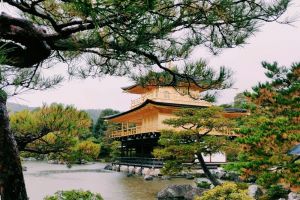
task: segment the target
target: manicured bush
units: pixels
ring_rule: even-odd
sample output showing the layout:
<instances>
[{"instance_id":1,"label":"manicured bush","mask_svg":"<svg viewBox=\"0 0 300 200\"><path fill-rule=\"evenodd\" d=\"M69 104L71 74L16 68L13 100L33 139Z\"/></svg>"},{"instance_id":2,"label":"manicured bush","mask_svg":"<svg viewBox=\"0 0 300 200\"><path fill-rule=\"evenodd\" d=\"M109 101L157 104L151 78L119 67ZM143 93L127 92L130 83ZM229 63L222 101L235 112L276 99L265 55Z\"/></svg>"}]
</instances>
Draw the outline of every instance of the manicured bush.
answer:
<instances>
[{"instance_id":1,"label":"manicured bush","mask_svg":"<svg viewBox=\"0 0 300 200\"><path fill-rule=\"evenodd\" d=\"M202 182L198 182L197 185L198 188L209 189L211 188L211 184L209 182L205 181L200 181Z\"/></svg>"},{"instance_id":2,"label":"manicured bush","mask_svg":"<svg viewBox=\"0 0 300 200\"><path fill-rule=\"evenodd\" d=\"M196 200L225 200L223 199L230 200L254 200L249 196L247 194L247 190L239 188L240 187L236 184L231 182L226 182L219 186L217 186L214 188L203 193L204 194L200 197L197 197Z\"/></svg>"},{"instance_id":3,"label":"manicured bush","mask_svg":"<svg viewBox=\"0 0 300 200\"><path fill-rule=\"evenodd\" d=\"M77 190L71 190L69 191L60 191L56 192L53 196L48 196L43 199L45 200L103 200L103 199L100 194L95 194L89 191Z\"/></svg>"},{"instance_id":4,"label":"manicured bush","mask_svg":"<svg viewBox=\"0 0 300 200\"><path fill-rule=\"evenodd\" d=\"M288 190L284 188L280 185L273 185L267 190L266 194L268 198L269 199L273 199L286 198L289 192Z\"/></svg>"}]
</instances>

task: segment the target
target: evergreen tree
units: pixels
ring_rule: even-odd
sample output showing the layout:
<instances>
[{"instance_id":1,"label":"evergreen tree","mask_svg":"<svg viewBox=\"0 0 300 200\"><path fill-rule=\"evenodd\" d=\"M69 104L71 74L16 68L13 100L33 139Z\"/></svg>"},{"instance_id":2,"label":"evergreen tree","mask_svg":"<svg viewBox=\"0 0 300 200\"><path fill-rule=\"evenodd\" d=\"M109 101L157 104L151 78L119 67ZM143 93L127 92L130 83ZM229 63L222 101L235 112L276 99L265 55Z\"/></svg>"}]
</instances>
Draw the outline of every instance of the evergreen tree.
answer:
<instances>
[{"instance_id":1,"label":"evergreen tree","mask_svg":"<svg viewBox=\"0 0 300 200\"><path fill-rule=\"evenodd\" d=\"M78 110L71 106L64 106L60 104L53 104L49 106L43 106L42 108L31 111L26 110L15 113L10 116L10 121L11 131L14 135L18 146L19 151L30 153L36 156L41 155L48 155L48 158L64 160L68 162L80 162L84 159L87 160L96 159L100 150L100 146L87 139L83 140L84 136L89 134L92 121L86 112Z\"/></svg>"},{"instance_id":2,"label":"evergreen tree","mask_svg":"<svg viewBox=\"0 0 300 200\"><path fill-rule=\"evenodd\" d=\"M257 183L261 184L266 187L270 187L279 183L289 188L295 188L300 186L300 163L295 161L294 157L288 154L289 150L295 145L300 143L300 64L296 63L289 67L279 67L277 63L269 63L263 62L262 65L267 70L266 75L270 80L265 83L261 83L253 88L253 92L246 92L245 94L256 107L252 109L251 115L239 121L239 132L240 136L236 140L237 144L242 148L238 150L240 153L238 162L229 166L229 168L238 170L244 178L256 178Z\"/></svg>"},{"instance_id":3,"label":"evergreen tree","mask_svg":"<svg viewBox=\"0 0 300 200\"><path fill-rule=\"evenodd\" d=\"M232 124L228 119L223 116L223 109L219 107L208 107L210 108L194 109L183 109L175 113L176 117L177 118L165 120L165 123L177 129L175 130L163 130L158 143L164 147L162 148L154 150L154 155L159 158L163 158L166 162L163 171L166 173L179 173L183 167L182 163L190 162L194 162L196 158L197 158L206 176L215 186L221 184L210 172L204 160L203 156L221 152L226 143L226 131Z\"/></svg>"},{"instance_id":4,"label":"evergreen tree","mask_svg":"<svg viewBox=\"0 0 300 200\"><path fill-rule=\"evenodd\" d=\"M96 123L93 128L93 133L94 137L99 138L103 137L105 132L107 129L107 124L104 119L104 117L120 113L119 111L111 109L105 109L103 110L102 110L96 122Z\"/></svg>"}]
</instances>

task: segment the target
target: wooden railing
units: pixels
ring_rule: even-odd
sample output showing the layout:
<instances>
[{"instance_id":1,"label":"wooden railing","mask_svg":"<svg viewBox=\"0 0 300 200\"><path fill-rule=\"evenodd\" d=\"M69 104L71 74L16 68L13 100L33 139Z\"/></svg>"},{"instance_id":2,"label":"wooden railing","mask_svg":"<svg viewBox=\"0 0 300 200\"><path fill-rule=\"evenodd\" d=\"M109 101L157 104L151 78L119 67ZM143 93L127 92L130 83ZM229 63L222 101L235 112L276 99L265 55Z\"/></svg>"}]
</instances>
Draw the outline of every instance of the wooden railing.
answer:
<instances>
[{"instance_id":1,"label":"wooden railing","mask_svg":"<svg viewBox=\"0 0 300 200\"><path fill-rule=\"evenodd\" d=\"M107 136L111 138L115 138L128 136L140 134L144 133L157 132L157 127L153 126L148 126L144 127L140 126L135 126L137 127L132 127L132 128L116 130L110 131L108 130L106 133Z\"/></svg>"},{"instance_id":2,"label":"wooden railing","mask_svg":"<svg viewBox=\"0 0 300 200\"><path fill-rule=\"evenodd\" d=\"M144 127L140 126L136 126L131 128L125 129L107 131L106 134L109 138L114 138L123 137L141 134L143 133L160 132L158 127L154 126L150 126ZM208 134L211 135L216 135L233 136L237 136L237 134L235 132L239 129L222 128L224 129L218 130L213 130ZM199 131L201 133L199 134L206 132L206 130L204 129Z\"/></svg>"}]
</instances>

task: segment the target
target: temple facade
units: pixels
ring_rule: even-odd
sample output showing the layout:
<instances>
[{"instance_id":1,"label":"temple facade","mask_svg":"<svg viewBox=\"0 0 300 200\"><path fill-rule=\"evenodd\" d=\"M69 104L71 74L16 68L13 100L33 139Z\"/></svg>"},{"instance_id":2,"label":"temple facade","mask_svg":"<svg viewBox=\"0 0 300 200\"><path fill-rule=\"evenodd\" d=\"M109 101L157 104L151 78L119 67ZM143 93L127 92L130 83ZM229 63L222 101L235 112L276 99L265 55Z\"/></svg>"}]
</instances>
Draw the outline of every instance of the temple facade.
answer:
<instances>
[{"instance_id":1,"label":"temple facade","mask_svg":"<svg viewBox=\"0 0 300 200\"><path fill-rule=\"evenodd\" d=\"M203 108L212 106L212 104L206 101L200 99L201 88L197 87L182 85L175 88L170 86L147 86L133 85L122 89L127 93L137 94L141 97L131 102L131 107L128 111L111 116L105 118L115 126L110 127L107 132L107 136L115 140L121 141L122 157L143 157L145 158L152 157L151 153L158 144L158 140L160 135L160 131L166 129L174 129L174 128L163 123L164 120L175 117L173 113L180 108ZM222 154L216 154L205 158L207 162L226 162L226 157ZM227 117L234 117L240 114L234 111L223 113ZM214 131L210 134L218 135L225 134Z\"/></svg>"}]
</instances>

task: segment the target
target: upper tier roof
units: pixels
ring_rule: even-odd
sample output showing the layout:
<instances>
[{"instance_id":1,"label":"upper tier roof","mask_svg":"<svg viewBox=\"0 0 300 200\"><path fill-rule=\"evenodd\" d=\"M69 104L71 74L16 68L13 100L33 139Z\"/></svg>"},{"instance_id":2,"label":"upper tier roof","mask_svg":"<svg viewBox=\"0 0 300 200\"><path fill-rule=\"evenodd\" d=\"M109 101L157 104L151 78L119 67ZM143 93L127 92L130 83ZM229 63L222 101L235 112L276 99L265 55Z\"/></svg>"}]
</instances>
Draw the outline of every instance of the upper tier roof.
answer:
<instances>
[{"instance_id":1,"label":"upper tier roof","mask_svg":"<svg viewBox=\"0 0 300 200\"><path fill-rule=\"evenodd\" d=\"M121 88L126 92L136 94L143 94L148 92L160 86L156 85L147 85L143 86L141 85L136 84L129 86ZM190 87L190 89L195 91L202 92L205 90L199 87L194 84L192 84L188 85L187 83L181 84L175 87L181 88L179 87ZM164 87L173 87L171 86L161 86Z\"/></svg>"}]
</instances>

